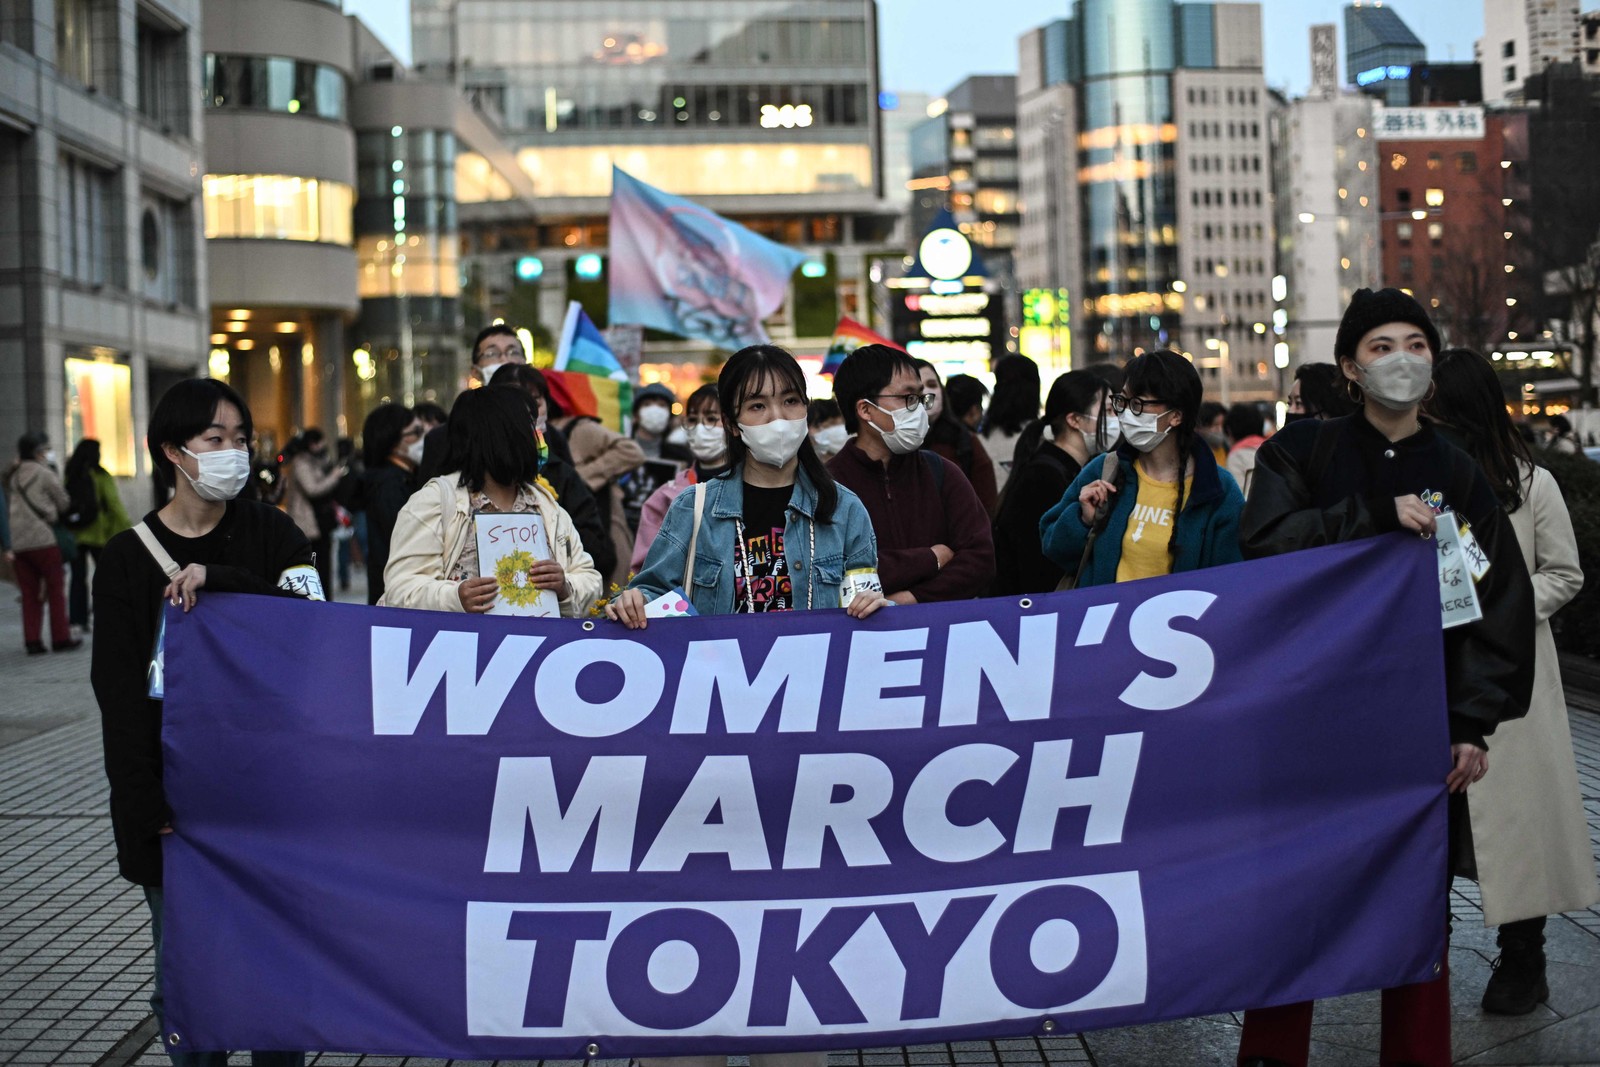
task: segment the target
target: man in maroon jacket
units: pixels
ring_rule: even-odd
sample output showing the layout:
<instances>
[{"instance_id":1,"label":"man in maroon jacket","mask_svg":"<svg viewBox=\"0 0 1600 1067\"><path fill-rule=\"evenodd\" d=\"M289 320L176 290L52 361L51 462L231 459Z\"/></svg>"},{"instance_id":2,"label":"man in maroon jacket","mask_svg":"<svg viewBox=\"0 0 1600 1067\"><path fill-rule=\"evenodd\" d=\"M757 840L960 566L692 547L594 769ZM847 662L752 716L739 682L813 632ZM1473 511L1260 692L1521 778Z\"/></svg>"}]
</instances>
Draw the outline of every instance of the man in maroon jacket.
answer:
<instances>
[{"instance_id":1,"label":"man in maroon jacket","mask_svg":"<svg viewBox=\"0 0 1600 1067\"><path fill-rule=\"evenodd\" d=\"M916 364L901 350L875 344L859 347L845 359L834 377L835 395L847 428L854 435L827 465L834 478L859 496L867 508L878 542L879 573L885 595L898 604L976 598L988 591L995 573L994 551L989 518L967 478L956 465L930 451L919 451L928 430L928 402Z\"/></svg>"}]
</instances>

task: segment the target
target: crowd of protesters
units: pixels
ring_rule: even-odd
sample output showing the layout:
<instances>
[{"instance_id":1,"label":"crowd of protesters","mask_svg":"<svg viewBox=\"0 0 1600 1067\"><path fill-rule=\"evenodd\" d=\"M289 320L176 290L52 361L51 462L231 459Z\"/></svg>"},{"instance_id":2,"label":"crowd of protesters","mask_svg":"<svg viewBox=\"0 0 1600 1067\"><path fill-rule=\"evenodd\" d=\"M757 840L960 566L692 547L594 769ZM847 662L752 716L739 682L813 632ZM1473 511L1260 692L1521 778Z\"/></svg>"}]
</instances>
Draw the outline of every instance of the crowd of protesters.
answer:
<instances>
[{"instance_id":1,"label":"crowd of protesters","mask_svg":"<svg viewBox=\"0 0 1600 1067\"><path fill-rule=\"evenodd\" d=\"M895 605L1029 594L1161 576L1399 531L1431 538L1446 507L1467 523L1491 564L1477 588L1483 621L1445 631L1452 871L1481 880L1486 917L1499 927L1501 958L1482 1000L1486 1011L1524 1014L1547 996L1542 933L1545 916L1594 902L1597 893L1548 620L1583 584L1562 493L1510 419L1491 366L1473 351L1446 349L1422 305L1399 290L1359 291L1345 314L1330 361L1298 368L1280 429L1256 405L1207 403L1193 362L1168 350L1061 375L1044 391L1036 365L1019 355L997 363L993 390L881 344L859 347L836 369L832 398L809 398L803 369L786 350L765 344L734 353L715 380L682 397L656 383L634 394L629 434L562 406L509 327L490 326L473 342L474 385L445 410L385 402L366 417L357 454L341 456L320 431L306 430L283 453L275 493L258 493L249 407L227 384L197 379L175 386L157 402L146 439L152 462L171 499L131 528L95 442L82 442L59 477L48 440L29 434L5 476L7 554L21 589L28 652L43 652L42 619L48 607L53 650L76 648L90 619L86 580L93 565L93 683L102 713L119 863L124 877L145 887L158 945L164 911L159 840L182 815L167 808L161 782L159 672L162 604L191 609L207 589L323 600L334 587L341 528L365 565L371 604L482 613L495 607L497 580L481 575L472 518L485 513L537 514L551 550L527 575L570 619L603 615L633 630L647 626L650 602L676 591L702 615L841 608L858 620ZM1448 967L1435 980L1384 992L1383 1063L1450 1063ZM1309 1051L1311 1003L1247 1011L1239 1063L1304 1065ZM260 1053L256 1062L301 1063L298 1053Z\"/></svg>"}]
</instances>

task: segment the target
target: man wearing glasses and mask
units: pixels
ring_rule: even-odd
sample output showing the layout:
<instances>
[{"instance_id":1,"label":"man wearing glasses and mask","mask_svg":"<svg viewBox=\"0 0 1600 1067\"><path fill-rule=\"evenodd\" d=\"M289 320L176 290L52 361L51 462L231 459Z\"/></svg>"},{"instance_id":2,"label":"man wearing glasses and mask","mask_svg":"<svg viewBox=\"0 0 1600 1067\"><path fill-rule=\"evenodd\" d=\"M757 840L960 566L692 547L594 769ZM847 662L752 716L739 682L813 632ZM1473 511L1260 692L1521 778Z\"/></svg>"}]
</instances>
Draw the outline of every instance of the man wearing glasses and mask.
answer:
<instances>
[{"instance_id":1,"label":"man wearing glasses and mask","mask_svg":"<svg viewBox=\"0 0 1600 1067\"><path fill-rule=\"evenodd\" d=\"M995 574L993 541L988 515L961 469L933 452L920 450L929 429L929 405L935 397L925 392L917 366L905 352L882 345L865 345L848 355L834 377L834 393L851 438L827 466L836 480L860 496L870 516L878 542L879 575L885 596L899 604L967 599L985 595Z\"/></svg>"}]
</instances>

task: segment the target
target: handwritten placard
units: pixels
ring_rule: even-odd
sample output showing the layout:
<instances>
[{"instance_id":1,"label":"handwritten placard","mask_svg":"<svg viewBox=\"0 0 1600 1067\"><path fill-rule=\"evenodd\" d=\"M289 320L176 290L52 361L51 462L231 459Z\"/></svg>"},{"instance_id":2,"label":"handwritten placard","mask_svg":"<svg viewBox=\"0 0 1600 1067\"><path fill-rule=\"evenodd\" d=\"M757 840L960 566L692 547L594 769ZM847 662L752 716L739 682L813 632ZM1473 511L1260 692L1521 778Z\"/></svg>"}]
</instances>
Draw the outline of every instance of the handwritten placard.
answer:
<instances>
[{"instance_id":1,"label":"handwritten placard","mask_svg":"<svg viewBox=\"0 0 1600 1067\"><path fill-rule=\"evenodd\" d=\"M535 563L553 558L541 516L531 513L479 514L475 518L480 577L494 577L498 584L497 597L489 614L544 617L558 617L560 600L554 591L537 589L529 571Z\"/></svg>"},{"instance_id":2,"label":"handwritten placard","mask_svg":"<svg viewBox=\"0 0 1600 1067\"><path fill-rule=\"evenodd\" d=\"M1477 598L1473 571L1474 563L1463 547L1462 534L1453 511L1445 508L1437 517L1437 538L1439 569L1439 584L1443 628L1451 628L1480 620L1482 616L1482 607Z\"/></svg>"}]
</instances>

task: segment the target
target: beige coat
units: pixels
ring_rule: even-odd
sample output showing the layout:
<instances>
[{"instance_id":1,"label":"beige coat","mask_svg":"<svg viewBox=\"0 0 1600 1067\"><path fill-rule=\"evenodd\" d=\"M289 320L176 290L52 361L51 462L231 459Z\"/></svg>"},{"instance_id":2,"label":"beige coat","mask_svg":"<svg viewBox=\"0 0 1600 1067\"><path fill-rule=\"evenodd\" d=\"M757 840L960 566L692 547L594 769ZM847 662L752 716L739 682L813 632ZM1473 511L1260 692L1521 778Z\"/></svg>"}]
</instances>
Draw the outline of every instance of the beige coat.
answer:
<instances>
[{"instance_id":1,"label":"beige coat","mask_svg":"<svg viewBox=\"0 0 1600 1067\"><path fill-rule=\"evenodd\" d=\"M20 552L56 547L58 543L52 525L71 509L70 498L53 471L42 463L30 459L14 465L6 475L7 502L13 550Z\"/></svg>"},{"instance_id":2,"label":"beige coat","mask_svg":"<svg viewBox=\"0 0 1600 1067\"><path fill-rule=\"evenodd\" d=\"M1528 716L1501 724L1490 738L1489 773L1468 791L1471 826L1486 925L1495 925L1583 908L1600 900L1592 851L1576 771L1566 705L1549 618L1581 590L1583 579L1572 525L1562 494L1547 469L1533 467L1524 480L1525 503L1510 516L1534 588L1536 615L1536 682Z\"/></svg>"},{"instance_id":3,"label":"beige coat","mask_svg":"<svg viewBox=\"0 0 1600 1067\"><path fill-rule=\"evenodd\" d=\"M297 456L290 464L284 501L284 509L309 540L315 541L321 536L333 532L321 530L316 518L314 503L333 493L344 474L344 469L337 466L325 469L322 460L308 451Z\"/></svg>"},{"instance_id":4,"label":"beige coat","mask_svg":"<svg viewBox=\"0 0 1600 1067\"><path fill-rule=\"evenodd\" d=\"M389 560L384 572L385 590L381 603L386 606L464 612L458 593L458 583L449 577L474 532L469 491L460 485L458 473L437 477L415 492L399 513L392 535ZM567 512L540 486L534 495L556 560L566 574L569 594L559 601L562 617L585 617L601 593L601 579ZM444 500L452 501L447 516Z\"/></svg>"},{"instance_id":5,"label":"beige coat","mask_svg":"<svg viewBox=\"0 0 1600 1067\"><path fill-rule=\"evenodd\" d=\"M605 493L610 503L610 536L616 551L617 564L612 574L603 577L612 584L625 585L631 572L629 566L634 546L634 536L626 518L622 493L616 478L640 466L646 459L637 442L588 418L568 418L558 426L566 436L575 469L596 496Z\"/></svg>"}]
</instances>

